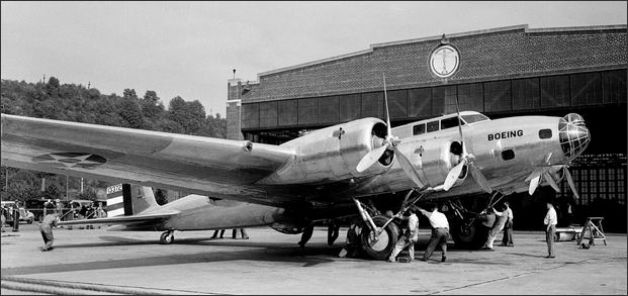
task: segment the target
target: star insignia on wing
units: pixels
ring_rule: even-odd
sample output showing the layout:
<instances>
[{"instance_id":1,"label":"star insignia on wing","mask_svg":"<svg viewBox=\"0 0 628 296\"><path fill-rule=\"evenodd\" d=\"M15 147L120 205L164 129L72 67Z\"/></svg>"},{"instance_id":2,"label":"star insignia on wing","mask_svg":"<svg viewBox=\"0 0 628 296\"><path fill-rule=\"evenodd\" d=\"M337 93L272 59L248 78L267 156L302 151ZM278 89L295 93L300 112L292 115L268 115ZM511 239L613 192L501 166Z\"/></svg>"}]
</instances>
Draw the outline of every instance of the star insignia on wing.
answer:
<instances>
[{"instance_id":1,"label":"star insignia on wing","mask_svg":"<svg viewBox=\"0 0 628 296\"><path fill-rule=\"evenodd\" d=\"M63 153L54 153L42 155L34 158L33 161L35 162L42 163L59 164L67 168L75 168L75 167L87 169L92 169L96 167L105 163L106 159L100 156L94 154L88 153L65 152Z\"/></svg>"}]
</instances>

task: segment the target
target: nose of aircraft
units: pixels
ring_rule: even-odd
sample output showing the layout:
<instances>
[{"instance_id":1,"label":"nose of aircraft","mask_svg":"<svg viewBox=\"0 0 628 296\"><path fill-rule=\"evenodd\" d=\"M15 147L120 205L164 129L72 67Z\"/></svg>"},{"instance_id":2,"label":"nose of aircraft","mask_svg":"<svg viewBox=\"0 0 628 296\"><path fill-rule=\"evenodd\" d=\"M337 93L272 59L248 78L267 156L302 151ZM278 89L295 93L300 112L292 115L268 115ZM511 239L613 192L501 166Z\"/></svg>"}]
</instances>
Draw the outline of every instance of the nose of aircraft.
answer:
<instances>
[{"instance_id":1,"label":"nose of aircraft","mask_svg":"<svg viewBox=\"0 0 628 296\"><path fill-rule=\"evenodd\" d=\"M590 142L590 132L586 126L583 117L575 113L570 113L563 117L559 121L559 138L562 149L566 157L575 157L584 151Z\"/></svg>"}]
</instances>

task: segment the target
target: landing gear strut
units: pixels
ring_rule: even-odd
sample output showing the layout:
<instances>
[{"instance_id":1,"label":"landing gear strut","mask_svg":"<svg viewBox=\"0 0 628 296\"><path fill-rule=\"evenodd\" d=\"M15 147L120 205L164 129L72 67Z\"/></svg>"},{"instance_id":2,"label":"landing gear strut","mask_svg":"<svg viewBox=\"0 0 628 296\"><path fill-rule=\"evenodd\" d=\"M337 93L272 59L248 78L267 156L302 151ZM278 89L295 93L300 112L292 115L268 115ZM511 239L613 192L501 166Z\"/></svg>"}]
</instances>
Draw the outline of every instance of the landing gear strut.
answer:
<instances>
[{"instance_id":1,"label":"landing gear strut","mask_svg":"<svg viewBox=\"0 0 628 296\"><path fill-rule=\"evenodd\" d=\"M174 242L174 230L168 230L161 234L160 241L161 244L170 244Z\"/></svg>"},{"instance_id":2,"label":"landing gear strut","mask_svg":"<svg viewBox=\"0 0 628 296\"><path fill-rule=\"evenodd\" d=\"M410 201L409 198L415 190L411 190L407 194L401 209L396 215L389 217L379 215L372 217L370 213L365 208L360 201L354 199L362 220L365 225L360 235L360 241L363 251L370 257L377 260L385 260L389 256L396 244L400 234L399 226L394 221L396 217L400 217L424 195L422 194Z\"/></svg>"}]
</instances>

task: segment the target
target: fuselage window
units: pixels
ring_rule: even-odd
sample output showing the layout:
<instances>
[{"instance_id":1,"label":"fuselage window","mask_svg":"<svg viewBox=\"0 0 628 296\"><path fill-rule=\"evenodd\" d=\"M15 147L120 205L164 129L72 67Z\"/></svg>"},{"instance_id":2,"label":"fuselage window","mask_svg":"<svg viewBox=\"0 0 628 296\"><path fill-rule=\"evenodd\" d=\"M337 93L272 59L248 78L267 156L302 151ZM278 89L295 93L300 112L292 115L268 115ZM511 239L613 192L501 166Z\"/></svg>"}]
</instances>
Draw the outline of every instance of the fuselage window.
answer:
<instances>
[{"instance_id":1,"label":"fuselage window","mask_svg":"<svg viewBox=\"0 0 628 296\"><path fill-rule=\"evenodd\" d=\"M413 135L417 135L424 134L426 131L426 127L424 123L423 124L419 124L414 126L413 129Z\"/></svg>"},{"instance_id":2,"label":"fuselage window","mask_svg":"<svg viewBox=\"0 0 628 296\"><path fill-rule=\"evenodd\" d=\"M539 130L539 138L542 139L548 139L552 137L552 133L551 129L543 129Z\"/></svg>"},{"instance_id":3,"label":"fuselage window","mask_svg":"<svg viewBox=\"0 0 628 296\"><path fill-rule=\"evenodd\" d=\"M432 121L427 123L427 132L429 132L438 131L440 127L440 121L438 120L434 121Z\"/></svg>"},{"instance_id":4,"label":"fuselage window","mask_svg":"<svg viewBox=\"0 0 628 296\"><path fill-rule=\"evenodd\" d=\"M502 152L502 157L505 161L513 159L515 156L514 151L511 149L503 151Z\"/></svg>"},{"instance_id":5,"label":"fuselage window","mask_svg":"<svg viewBox=\"0 0 628 296\"><path fill-rule=\"evenodd\" d=\"M456 127L459 125L459 121L458 117L450 117L452 118L443 119L441 122L441 129L445 129L449 128ZM463 120L462 125L464 125L464 121Z\"/></svg>"}]
</instances>

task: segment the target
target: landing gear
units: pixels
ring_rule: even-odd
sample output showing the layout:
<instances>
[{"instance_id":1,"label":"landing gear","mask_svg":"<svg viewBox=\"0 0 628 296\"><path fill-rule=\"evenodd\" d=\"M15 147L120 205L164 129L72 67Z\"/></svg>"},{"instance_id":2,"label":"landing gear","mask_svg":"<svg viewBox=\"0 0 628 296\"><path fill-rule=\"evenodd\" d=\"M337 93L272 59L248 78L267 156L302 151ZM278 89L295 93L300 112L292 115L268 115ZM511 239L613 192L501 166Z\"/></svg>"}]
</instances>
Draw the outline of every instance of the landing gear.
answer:
<instances>
[{"instance_id":1,"label":"landing gear","mask_svg":"<svg viewBox=\"0 0 628 296\"><path fill-rule=\"evenodd\" d=\"M458 248L479 249L487 241L489 228L483 225L486 216L474 213L467 210L463 207L459 200L448 202L449 212L448 218L450 222L452 238Z\"/></svg>"},{"instance_id":2,"label":"landing gear","mask_svg":"<svg viewBox=\"0 0 628 296\"><path fill-rule=\"evenodd\" d=\"M360 241L362 245L362 248L369 257L378 260L383 260L387 259L397 242L400 232L399 227L394 223L388 223L376 238L369 227L365 227L361 234ZM382 216L376 216L372 219L378 230L386 224L389 218Z\"/></svg>"},{"instance_id":3,"label":"landing gear","mask_svg":"<svg viewBox=\"0 0 628 296\"><path fill-rule=\"evenodd\" d=\"M170 244L174 242L174 231L172 230L168 230L161 234L160 241L161 244Z\"/></svg>"},{"instance_id":4,"label":"landing gear","mask_svg":"<svg viewBox=\"0 0 628 296\"><path fill-rule=\"evenodd\" d=\"M480 222L473 218L469 218L462 221L455 223L452 229L452 237L457 247L472 249L478 249L483 246L486 241L488 234L489 228L485 227Z\"/></svg>"}]
</instances>

